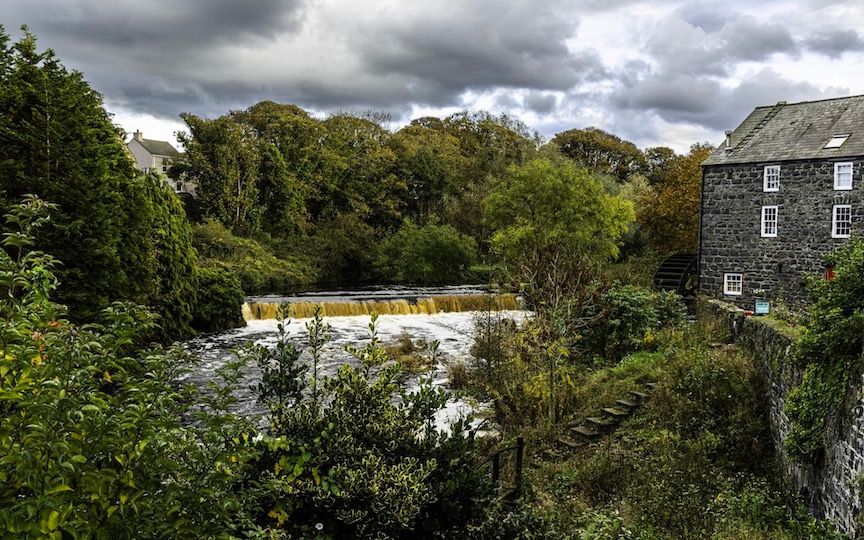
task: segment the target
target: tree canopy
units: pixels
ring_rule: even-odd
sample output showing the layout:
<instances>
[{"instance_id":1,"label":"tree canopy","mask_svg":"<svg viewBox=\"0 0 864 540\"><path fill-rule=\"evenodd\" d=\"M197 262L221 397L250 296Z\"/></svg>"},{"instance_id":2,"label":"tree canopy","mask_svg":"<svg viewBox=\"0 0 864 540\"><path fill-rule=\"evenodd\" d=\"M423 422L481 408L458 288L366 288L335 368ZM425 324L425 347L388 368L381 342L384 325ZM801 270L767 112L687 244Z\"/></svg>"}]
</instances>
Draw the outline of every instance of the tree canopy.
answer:
<instances>
[{"instance_id":1,"label":"tree canopy","mask_svg":"<svg viewBox=\"0 0 864 540\"><path fill-rule=\"evenodd\" d=\"M567 160L551 158L536 158L520 166L511 166L506 176L496 183L484 202L487 220L494 231L491 244L496 252L508 261L518 261L532 253L551 248L565 252L599 258L614 256L618 251L617 242L635 216L632 204L619 197L607 194L598 179L587 170Z\"/></svg>"},{"instance_id":2,"label":"tree canopy","mask_svg":"<svg viewBox=\"0 0 864 540\"><path fill-rule=\"evenodd\" d=\"M138 173L126 151L120 133L103 107L101 96L91 89L80 73L67 70L50 50L39 53L35 37L27 31L17 43L11 44L9 36L0 28L0 167L0 186L6 205L20 201L25 194L33 194L57 206L48 223L38 232L38 247L55 255L59 261L57 272L63 284L57 298L68 305L74 318L89 319L112 301L125 300L152 306L161 316L162 330L167 338L187 335L195 296L194 267L196 258L182 206L160 179Z\"/></svg>"}]
</instances>

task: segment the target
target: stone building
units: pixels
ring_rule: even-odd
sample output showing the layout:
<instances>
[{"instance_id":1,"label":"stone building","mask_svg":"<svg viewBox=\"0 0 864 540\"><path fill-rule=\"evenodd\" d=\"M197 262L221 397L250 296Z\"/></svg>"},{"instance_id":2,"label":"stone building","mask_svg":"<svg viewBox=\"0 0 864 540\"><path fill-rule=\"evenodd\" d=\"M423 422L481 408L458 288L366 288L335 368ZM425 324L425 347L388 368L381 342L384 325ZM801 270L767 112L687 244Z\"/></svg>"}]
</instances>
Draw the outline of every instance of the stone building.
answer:
<instances>
[{"instance_id":1,"label":"stone building","mask_svg":"<svg viewBox=\"0 0 864 540\"><path fill-rule=\"evenodd\" d=\"M804 274L831 274L824 257L861 233L864 210L862 168L864 161L864 95L844 98L758 107L735 130L727 132L727 139L703 164L699 258L699 287L701 292L752 309L755 295L796 304L807 301Z\"/></svg>"},{"instance_id":2,"label":"stone building","mask_svg":"<svg viewBox=\"0 0 864 540\"><path fill-rule=\"evenodd\" d=\"M180 156L180 152L168 142L148 139L143 138L143 132L135 131L132 138L126 145L127 149L134 159L138 169L147 172L154 172L162 176L169 185L178 193L185 193L194 194L194 185L179 178L170 178L169 173L169 168L172 160Z\"/></svg>"}]
</instances>

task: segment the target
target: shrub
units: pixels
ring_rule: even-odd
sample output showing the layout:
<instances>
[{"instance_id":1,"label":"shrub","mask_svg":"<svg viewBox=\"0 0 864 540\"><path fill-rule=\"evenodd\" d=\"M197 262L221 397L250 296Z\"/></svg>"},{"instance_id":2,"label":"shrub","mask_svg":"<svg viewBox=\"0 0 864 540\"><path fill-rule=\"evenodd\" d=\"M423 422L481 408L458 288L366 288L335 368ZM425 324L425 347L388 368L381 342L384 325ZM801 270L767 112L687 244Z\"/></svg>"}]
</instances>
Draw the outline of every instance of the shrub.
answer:
<instances>
[{"instance_id":1,"label":"shrub","mask_svg":"<svg viewBox=\"0 0 864 540\"><path fill-rule=\"evenodd\" d=\"M248 425L229 416L219 417L219 399L202 399L178 390L176 379L191 360L181 350L139 349L134 346L154 330L154 317L143 309L125 304L112 304L101 313L104 322L78 326L63 319L63 308L50 300L58 284L52 272L54 259L30 248L45 208L40 200L28 200L8 217L14 231L5 234L0 255L0 353L0 536L8 538L117 538L212 537L240 527L249 517L224 463L243 463L250 450L246 444L233 442ZM202 401L214 407L214 415L202 412L196 415L201 427L183 427L181 417L192 414L188 404Z\"/></svg>"},{"instance_id":2,"label":"shrub","mask_svg":"<svg viewBox=\"0 0 864 540\"><path fill-rule=\"evenodd\" d=\"M835 417L847 394L850 378L861 370L861 352L864 347L864 241L856 239L830 255L828 262L835 267L835 278L829 281L813 275L808 279L811 301L805 328L795 347L795 358L805 370L801 384L790 391L786 404L786 411L792 423L786 447L792 457L804 462L813 461L824 446L824 434L830 420Z\"/></svg>"},{"instance_id":3,"label":"shrub","mask_svg":"<svg viewBox=\"0 0 864 540\"><path fill-rule=\"evenodd\" d=\"M377 265L378 271L385 279L400 283L406 283L426 285L437 285L462 282L468 274L469 270L476 260L476 244L472 237L461 234L450 225L429 224L419 227L407 220L396 233L383 241Z\"/></svg>"},{"instance_id":4,"label":"shrub","mask_svg":"<svg viewBox=\"0 0 864 540\"><path fill-rule=\"evenodd\" d=\"M241 311L241 307L245 300L244 294L238 278L228 269L218 266L198 267L197 272L198 287L196 308L194 314L193 325L197 330L207 332L239 327L245 324Z\"/></svg>"},{"instance_id":5,"label":"shrub","mask_svg":"<svg viewBox=\"0 0 864 540\"><path fill-rule=\"evenodd\" d=\"M483 517L483 507L490 493L484 473L475 466L474 455L477 444L466 420L453 423L450 434L437 430L433 417L446 401L446 393L433 389L429 380L422 381L418 392L405 392L398 383L399 367L392 364L377 340L376 315L370 323L370 341L365 347L347 348L358 360L361 366L343 365L332 378L310 379L319 392L302 392L302 380L293 368L300 356L281 346L286 338L283 331L275 351L256 346L252 350L261 365L273 361L288 378L270 377L258 387L266 402L282 412L272 417L271 434L278 439L291 440L307 450L302 470L313 470L315 481L293 481L293 471L276 466L282 457L277 453L263 457L252 477L261 477L264 487L259 505L270 513L260 524L306 538L320 523L320 535L339 538L381 538L446 537L464 532L468 524ZM318 315L308 325L313 363L320 352L319 342L327 331Z\"/></svg>"},{"instance_id":6,"label":"shrub","mask_svg":"<svg viewBox=\"0 0 864 540\"><path fill-rule=\"evenodd\" d=\"M616 361L628 354L646 346L652 346L655 339L654 334L661 328L681 321L684 316L684 308L677 294L669 292L655 292L651 290L630 285L615 284L603 295L602 310L592 323L592 327L588 332L587 339L592 351L611 361Z\"/></svg>"},{"instance_id":7,"label":"shrub","mask_svg":"<svg viewBox=\"0 0 864 540\"><path fill-rule=\"evenodd\" d=\"M201 224L193 224L193 241L204 266L221 266L238 276L243 291L247 294L260 294L286 292L299 285L306 284L312 280L312 274L307 265L301 261L277 258L269 249L252 239L235 236L218 221L208 220Z\"/></svg>"}]
</instances>

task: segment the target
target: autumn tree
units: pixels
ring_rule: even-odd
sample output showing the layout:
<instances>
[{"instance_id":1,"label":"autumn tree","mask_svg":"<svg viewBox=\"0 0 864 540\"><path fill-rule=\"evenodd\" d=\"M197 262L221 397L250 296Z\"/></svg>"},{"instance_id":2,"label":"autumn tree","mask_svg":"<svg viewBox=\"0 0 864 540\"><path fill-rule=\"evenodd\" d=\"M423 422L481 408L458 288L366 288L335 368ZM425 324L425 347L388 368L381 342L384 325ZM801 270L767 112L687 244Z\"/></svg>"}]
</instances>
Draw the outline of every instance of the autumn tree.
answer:
<instances>
[{"instance_id":1,"label":"autumn tree","mask_svg":"<svg viewBox=\"0 0 864 540\"><path fill-rule=\"evenodd\" d=\"M597 128L590 127L585 129L573 129L559 133L550 141L564 155L576 161L590 170L613 176L623 183L630 175L643 172L646 167L646 159L642 152L632 143Z\"/></svg>"},{"instance_id":2,"label":"autumn tree","mask_svg":"<svg viewBox=\"0 0 864 540\"><path fill-rule=\"evenodd\" d=\"M701 182L701 165L713 150L713 146L706 144L694 144L686 155L677 155L664 159L663 163L656 167L649 178L650 188L643 190L637 199L637 221L647 234L649 244L660 253L695 252L698 243L700 190Z\"/></svg>"}]
</instances>

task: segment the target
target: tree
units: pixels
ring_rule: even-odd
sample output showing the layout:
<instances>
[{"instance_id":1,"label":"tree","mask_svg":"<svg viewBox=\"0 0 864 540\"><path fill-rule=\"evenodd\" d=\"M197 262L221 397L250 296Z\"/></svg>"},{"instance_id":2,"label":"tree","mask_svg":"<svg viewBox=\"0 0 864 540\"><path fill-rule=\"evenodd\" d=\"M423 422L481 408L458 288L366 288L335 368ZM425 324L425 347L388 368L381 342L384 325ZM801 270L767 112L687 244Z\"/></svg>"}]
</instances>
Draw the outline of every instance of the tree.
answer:
<instances>
[{"instance_id":1,"label":"tree","mask_svg":"<svg viewBox=\"0 0 864 540\"><path fill-rule=\"evenodd\" d=\"M464 175L469 160L461 153L458 139L450 133L417 125L409 125L393 135L391 145L396 155L398 174L407 186L407 199L406 204L408 216L423 223L432 214L440 215L444 209L442 205L445 198L452 198L463 186Z\"/></svg>"},{"instance_id":2,"label":"tree","mask_svg":"<svg viewBox=\"0 0 864 540\"><path fill-rule=\"evenodd\" d=\"M641 191L637 198L637 221L647 234L649 244L660 253L694 252L698 244L699 222L699 209L701 178L701 165L713 150L712 146L705 144L697 144L692 146L689 153L683 156L666 157L655 167L649 180L650 188Z\"/></svg>"},{"instance_id":3,"label":"tree","mask_svg":"<svg viewBox=\"0 0 864 540\"><path fill-rule=\"evenodd\" d=\"M431 223L418 227L407 220L398 232L383 241L379 255L378 269L382 276L389 280L401 283L432 285L458 283L465 278L470 266L476 261L476 244L471 237L461 234L451 226Z\"/></svg>"},{"instance_id":4,"label":"tree","mask_svg":"<svg viewBox=\"0 0 864 540\"><path fill-rule=\"evenodd\" d=\"M178 138L187 150L174 167L176 173L184 175L191 181L196 183L200 205L205 216L218 219L236 234L251 234L259 231L261 210L258 204L259 196L260 150L252 129L228 116L224 116L211 120L205 119L189 114L181 114L182 118L189 129L189 133L178 133Z\"/></svg>"},{"instance_id":5,"label":"tree","mask_svg":"<svg viewBox=\"0 0 864 540\"><path fill-rule=\"evenodd\" d=\"M63 284L58 293L59 300L69 306L72 317L81 320L90 319L114 300L125 300L153 306L160 316L165 336L177 337L188 333L194 294L194 274L195 254L189 242L189 232L181 205L161 180L143 177L134 167L98 93L92 90L79 72L68 72L50 50L38 53L35 36L26 31L19 41L10 47L9 38L0 27L0 170L0 189L7 204L17 202L26 194L33 194L57 206L48 223L38 231L37 247L53 254L61 262L56 271Z\"/></svg>"},{"instance_id":6,"label":"tree","mask_svg":"<svg viewBox=\"0 0 864 540\"><path fill-rule=\"evenodd\" d=\"M550 141L564 155L580 163L584 166L593 171L612 175L622 182L626 180L630 175L643 172L646 167L645 156L634 144L597 128L590 127L585 129L573 129L559 133Z\"/></svg>"},{"instance_id":7,"label":"tree","mask_svg":"<svg viewBox=\"0 0 864 540\"><path fill-rule=\"evenodd\" d=\"M564 253L580 254L595 259L604 259L618 253L617 241L634 217L632 205L618 197L607 195L600 183L589 171L565 160L546 157L535 159L521 166L511 166L506 176L495 184L484 202L487 220L493 231L492 248L509 263L518 263L532 254L553 248Z\"/></svg>"}]
</instances>

